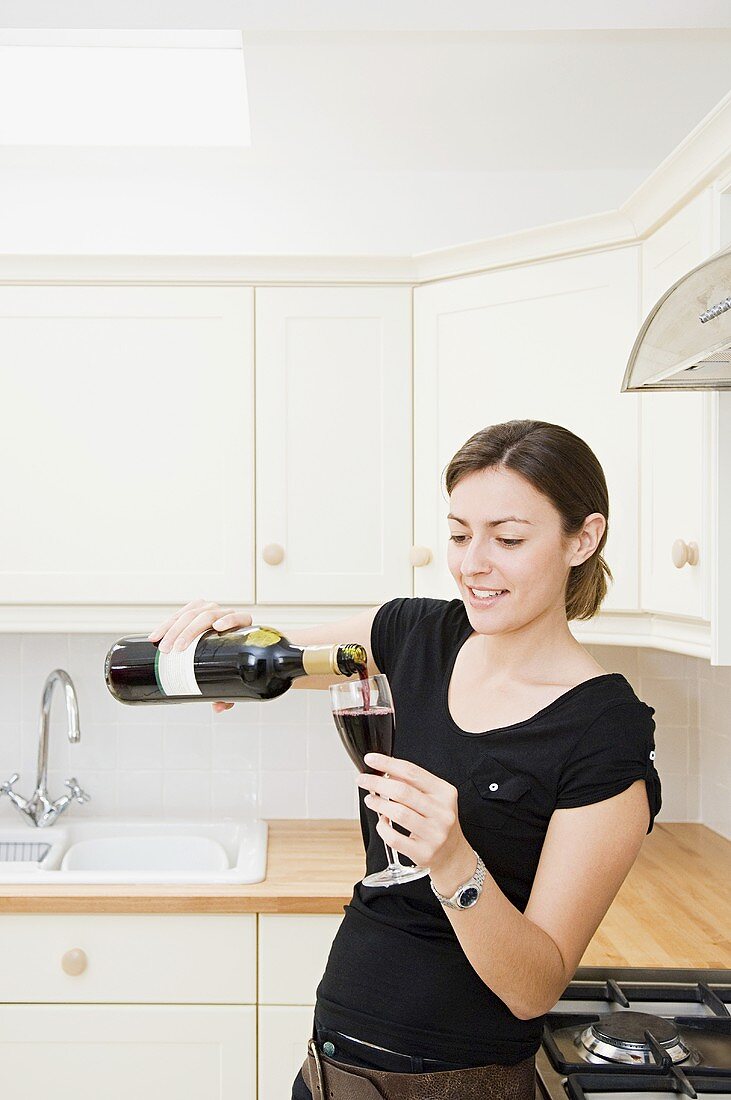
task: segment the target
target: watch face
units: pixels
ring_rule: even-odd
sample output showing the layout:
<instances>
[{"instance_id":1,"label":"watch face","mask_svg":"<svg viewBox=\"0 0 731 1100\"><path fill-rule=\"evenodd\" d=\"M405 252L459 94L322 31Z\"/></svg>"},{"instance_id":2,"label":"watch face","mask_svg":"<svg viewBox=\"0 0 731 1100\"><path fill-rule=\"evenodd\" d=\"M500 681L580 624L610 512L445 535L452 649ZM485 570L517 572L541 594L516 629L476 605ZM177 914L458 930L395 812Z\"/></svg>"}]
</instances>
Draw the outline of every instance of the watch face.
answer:
<instances>
[{"instance_id":1,"label":"watch face","mask_svg":"<svg viewBox=\"0 0 731 1100\"><path fill-rule=\"evenodd\" d=\"M460 907L465 908L469 907L475 904L479 897L479 890L475 887L468 887L460 893L459 902Z\"/></svg>"}]
</instances>

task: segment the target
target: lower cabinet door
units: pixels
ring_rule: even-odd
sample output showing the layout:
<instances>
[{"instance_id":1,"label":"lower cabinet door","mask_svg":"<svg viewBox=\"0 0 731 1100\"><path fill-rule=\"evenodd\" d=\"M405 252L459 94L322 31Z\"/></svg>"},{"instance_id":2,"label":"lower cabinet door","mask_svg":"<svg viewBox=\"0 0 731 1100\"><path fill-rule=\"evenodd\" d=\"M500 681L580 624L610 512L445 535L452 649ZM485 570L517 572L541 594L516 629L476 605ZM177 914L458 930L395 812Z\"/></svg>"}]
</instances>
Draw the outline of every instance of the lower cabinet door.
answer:
<instances>
[{"instance_id":1,"label":"lower cabinet door","mask_svg":"<svg viewBox=\"0 0 731 1100\"><path fill-rule=\"evenodd\" d=\"M259 1085L258 1100L290 1100L293 1082L307 1055L307 1044L312 1032L314 1005L302 1006L259 1006Z\"/></svg>"},{"instance_id":2,"label":"lower cabinet door","mask_svg":"<svg viewBox=\"0 0 731 1100\"><path fill-rule=\"evenodd\" d=\"M42 1092L62 1100L256 1100L256 1006L59 1004L0 1004L0 1060L4 1096L38 1095Z\"/></svg>"}]
</instances>

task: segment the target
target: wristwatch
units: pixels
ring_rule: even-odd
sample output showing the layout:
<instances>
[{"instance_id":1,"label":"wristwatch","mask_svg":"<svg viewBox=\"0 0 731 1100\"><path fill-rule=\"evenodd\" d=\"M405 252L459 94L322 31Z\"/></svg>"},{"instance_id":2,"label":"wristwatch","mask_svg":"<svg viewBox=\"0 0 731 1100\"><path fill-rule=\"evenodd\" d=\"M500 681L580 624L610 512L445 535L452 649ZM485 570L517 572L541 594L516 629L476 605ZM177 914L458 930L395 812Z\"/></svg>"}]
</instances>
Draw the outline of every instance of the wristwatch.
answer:
<instances>
[{"instance_id":1,"label":"wristwatch","mask_svg":"<svg viewBox=\"0 0 731 1100\"><path fill-rule=\"evenodd\" d=\"M450 898L443 896L437 889L430 878L430 884L434 893L443 906L455 909L465 909L475 905L481 894L486 874L486 868L484 862L477 852L474 852L477 860L476 869L472 877L460 886Z\"/></svg>"}]
</instances>

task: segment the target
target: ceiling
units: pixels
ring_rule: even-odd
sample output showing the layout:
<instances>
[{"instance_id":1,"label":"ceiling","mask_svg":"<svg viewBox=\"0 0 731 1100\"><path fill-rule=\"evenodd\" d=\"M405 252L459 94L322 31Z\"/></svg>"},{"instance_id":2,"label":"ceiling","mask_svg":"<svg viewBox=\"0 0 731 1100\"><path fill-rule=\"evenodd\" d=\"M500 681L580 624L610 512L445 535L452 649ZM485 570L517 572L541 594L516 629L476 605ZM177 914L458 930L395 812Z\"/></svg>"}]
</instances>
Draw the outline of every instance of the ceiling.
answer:
<instances>
[{"instance_id":1,"label":"ceiling","mask_svg":"<svg viewBox=\"0 0 731 1100\"><path fill-rule=\"evenodd\" d=\"M0 27L241 28L246 62L252 146L236 154L237 171L251 178L286 180L288 171L307 173L474 173L493 178L499 195L501 173L605 173L608 181L595 212L618 206L715 106L731 88L731 2L720 2L574 2L506 4L468 2L325 0L237 3L220 0L105 0L0 0ZM536 213L526 207L524 226L536 224ZM446 189L444 203L460 201ZM552 212L541 209L539 218L550 221ZM557 203L556 218L567 216ZM11 150L0 151L0 164Z\"/></svg>"}]
</instances>

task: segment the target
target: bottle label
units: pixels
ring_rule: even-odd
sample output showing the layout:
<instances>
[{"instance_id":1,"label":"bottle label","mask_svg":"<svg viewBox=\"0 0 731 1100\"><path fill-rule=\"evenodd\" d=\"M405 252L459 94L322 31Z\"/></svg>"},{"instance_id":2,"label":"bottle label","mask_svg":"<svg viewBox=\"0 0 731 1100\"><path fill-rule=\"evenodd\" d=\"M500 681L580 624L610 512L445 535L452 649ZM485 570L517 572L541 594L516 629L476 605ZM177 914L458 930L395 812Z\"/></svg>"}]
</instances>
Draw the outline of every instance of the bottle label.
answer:
<instances>
[{"instance_id":1,"label":"bottle label","mask_svg":"<svg viewBox=\"0 0 731 1100\"><path fill-rule=\"evenodd\" d=\"M203 694L196 680L194 669L194 660L197 647L197 642L180 652L173 652L161 653L157 648L155 654L155 674L158 687L161 693L166 696L186 696Z\"/></svg>"}]
</instances>

